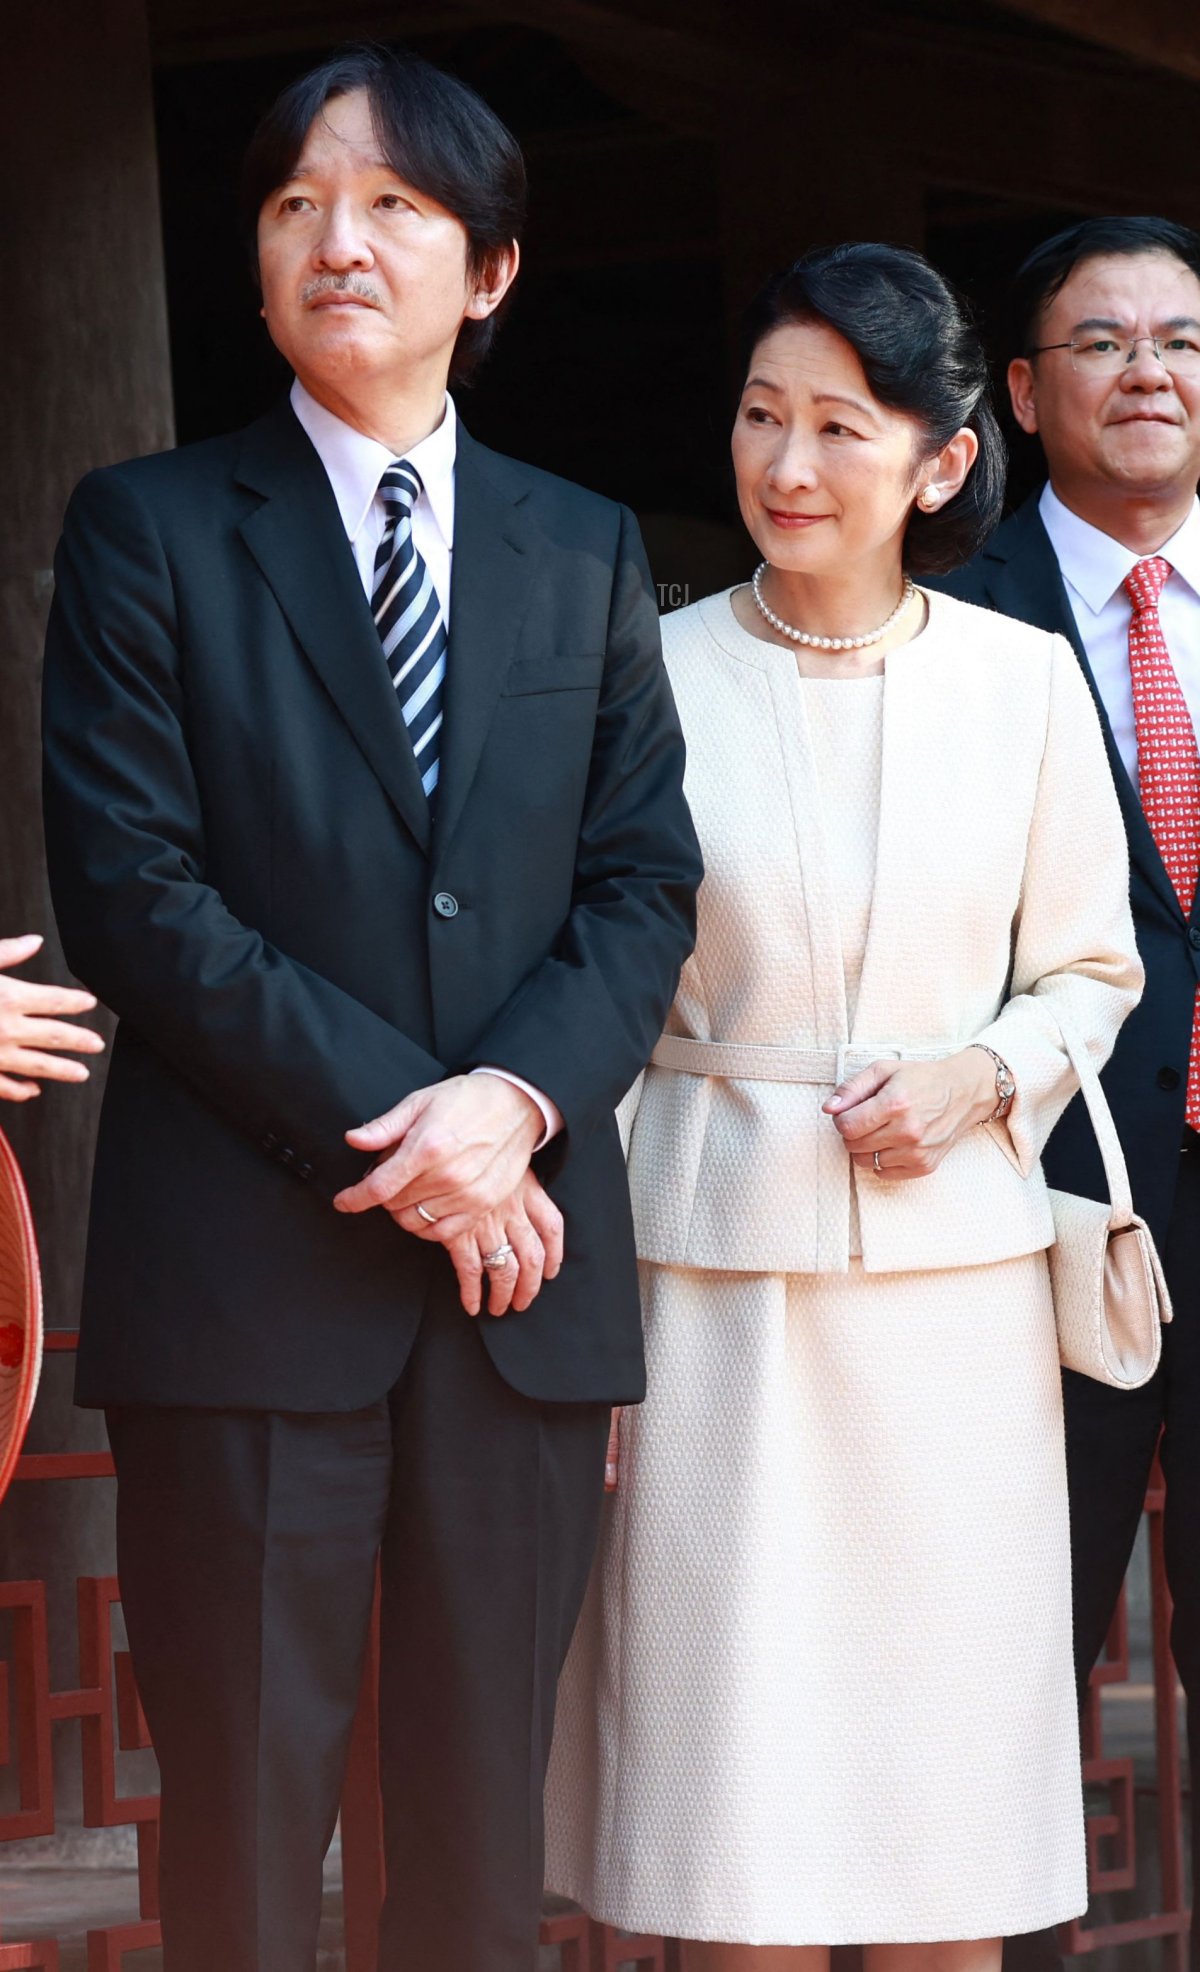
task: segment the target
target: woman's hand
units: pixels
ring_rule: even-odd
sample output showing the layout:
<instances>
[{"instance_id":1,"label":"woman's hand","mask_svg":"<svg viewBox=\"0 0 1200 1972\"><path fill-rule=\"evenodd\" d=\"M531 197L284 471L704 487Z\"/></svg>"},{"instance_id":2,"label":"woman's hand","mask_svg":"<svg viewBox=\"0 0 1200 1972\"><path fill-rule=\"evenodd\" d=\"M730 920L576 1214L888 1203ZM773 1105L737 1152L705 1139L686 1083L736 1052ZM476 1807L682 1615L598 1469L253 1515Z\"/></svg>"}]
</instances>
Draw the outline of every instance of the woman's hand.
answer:
<instances>
[{"instance_id":1,"label":"woman's hand","mask_svg":"<svg viewBox=\"0 0 1200 1972\"><path fill-rule=\"evenodd\" d=\"M855 1165L891 1180L922 1177L933 1173L956 1141L991 1115L997 1104L994 1060L981 1048L969 1047L946 1059L932 1062L879 1061L845 1081L823 1105L847 1146Z\"/></svg>"},{"instance_id":2,"label":"woman's hand","mask_svg":"<svg viewBox=\"0 0 1200 1972\"><path fill-rule=\"evenodd\" d=\"M499 1317L511 1310L519 1313L531 1305L545 1280L556 1278L563 1260L563 1216L531 1170L508 1200L478 1221L471 1231L447 1243L447 1250L458 1276L462 1304L469 1315L479 1315L486 1291L488 1313ZM483 1257L508 1243L514 1251L504 1266L486 1270Z\"/></svg>"},{"instance_id":3,"label":"woman's hand","mask_svg":"<svg viewBox=\"0 0 1200 1972\"><path fill-rule=\"evenodd\" d=\"M91 1030L72 1025L57 1016L86 1013L97 1005L94 995L78 989L40 985L0 975L0 1097L21 1102L40 1095L39 1079L76 1083L89 1080L89 1069L81 1062L59 1059L60 1052L97 1054L105 1049L104 1039ZM31 959L43 944L40 934L0 940L0 974Z\"/></svg>"}]
</instances>

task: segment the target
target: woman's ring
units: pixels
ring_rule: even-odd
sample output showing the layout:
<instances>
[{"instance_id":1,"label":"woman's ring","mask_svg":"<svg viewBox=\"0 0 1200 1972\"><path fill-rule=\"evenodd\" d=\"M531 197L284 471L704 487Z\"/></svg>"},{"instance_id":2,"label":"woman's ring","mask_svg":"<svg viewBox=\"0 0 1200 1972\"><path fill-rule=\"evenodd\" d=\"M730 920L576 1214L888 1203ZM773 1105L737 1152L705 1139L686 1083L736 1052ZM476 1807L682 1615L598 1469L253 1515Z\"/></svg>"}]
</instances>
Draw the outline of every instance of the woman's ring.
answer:
<instances>
[{"instance_id":1,"label":"woman's ring","mask_svg":"<svg viewBox=\"0 0 1200 1972\"><path fill-rule=\"evenodd\" d=\"M418 1203L415 1208L419 1216L430 1226L435 1226L438 1222L435 1216L428 1211L423 1204Z\"/></svg>"},{"instance_id":2,"label":"woman's ring","mask_svg":"<svg viewBox=\"0 0 1200 1972\"><path fill-rule=\"evenodd\" d=\"M877 1149L873 1154L873 1168L876 1175L883 1175L881 1170L880 1159L880 1154Z\"/></svg>"},{"instance_id":3,"label":"woman's ring","mask_svg":"<svg viewBox=\"0 0 1200 1972\"><path fill-rule=\"evenodd\" d=\"M509 1261L515 1257L513 1246L505 1242L491 1252L482 1256L482 1266L488 1270L501 1270L507 1268Z\"/></svg>"}]
</instances>

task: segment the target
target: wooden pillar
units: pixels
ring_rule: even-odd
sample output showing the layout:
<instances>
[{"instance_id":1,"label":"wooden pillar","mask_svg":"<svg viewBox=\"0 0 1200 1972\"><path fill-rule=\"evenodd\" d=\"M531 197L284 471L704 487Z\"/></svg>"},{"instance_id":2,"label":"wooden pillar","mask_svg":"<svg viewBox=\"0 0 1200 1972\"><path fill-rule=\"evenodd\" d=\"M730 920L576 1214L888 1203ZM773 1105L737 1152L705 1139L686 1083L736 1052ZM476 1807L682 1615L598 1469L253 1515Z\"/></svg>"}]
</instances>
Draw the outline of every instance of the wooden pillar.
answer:
<instances>
[{"instance_id":1,"label":"wooden pillar","mask_svg":"<svg viewBox=\"0 0 1200 1972\"><path fill-rule=\"evenodd\" d=\"M38 713L42 643L52 587L52 555L69 491L88 468L172 443L170 374L145 0L41 0L12 10L4 23L5 92L0 124L0 181L4 186L4 326L0 397L4 522L0 530L0 936L40 930L48 941L29 976L66 980L46 892L39 804ZM85 1088L53 1085L27 1106L0 1102L0 1124L13 1142L30 1186L42 1253L48 1326L76 1327L91 1162L102 1075ZM0 1575L48 1578L53 1636L50 1673L58 1689L75 1683L74 1578L113 1568L111 1481L17 1484L0 1510ZM103 1419L71 1411L71 1357L48 1358L30 1449L103 1446ZM78 1763L77 1742L61 1749Z\"/></svg>"}]
</instances>

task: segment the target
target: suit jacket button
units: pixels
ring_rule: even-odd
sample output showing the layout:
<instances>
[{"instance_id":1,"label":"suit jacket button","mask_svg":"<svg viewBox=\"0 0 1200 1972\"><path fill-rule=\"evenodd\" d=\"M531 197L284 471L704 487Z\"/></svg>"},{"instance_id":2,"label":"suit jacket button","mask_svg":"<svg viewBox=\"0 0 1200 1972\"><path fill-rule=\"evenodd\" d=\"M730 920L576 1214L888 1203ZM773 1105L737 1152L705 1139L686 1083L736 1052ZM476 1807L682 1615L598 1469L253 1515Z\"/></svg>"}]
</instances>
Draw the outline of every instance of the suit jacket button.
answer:
<instances>
[{"instance_id":1,"label":"suit jacket button","mask_svg":"<svg viewBox=\"0 0 1200 1972\"><path fill-rule=\"evenodd\" d=\"M311 1164L305 1162L296 1167L295 1176L304 1181L310 1180L314 1174L314 1170Z\"/></svg>"},{"instance_id":2,"label":"suit jacket button","mask_svg":"<svg viewBox=\"0 0 1200 1972\"><path fill-rule=\"evenodd\" d=\"M1164 1066L1157 1071L1156 1081L1159 1088L1165 1091L1173 1091L1179 1087L1181 1079L1180 1073L1175 1069L1169 1066Z\"/></svg>"},{"instance_id":3,"label":"suit jacket button","mask_svg":"<svg viewBox=\"0 0 1200 1972\"><path fill-rule=\"evenodd\" d=\"M1189 943L1193 949L1200 949L1200 928L1194 927L1189 928L1188 935Z\"/></svg>"},{"instance_id":4,"label":"suit jacket button","mask_svg":"<svg viewBox=\"0 0 1200 1972\"><path fill-rule=\"evenodd\" d=\"M436 913L441 917L448 920L456 917L459 911L459 905L457 899L449 892L441 891L434 896L433 907Z\"/></svg>"},{"instance_id":5,"label":"suit jacket button","mask_svg":"<svg viewBox=\"0 0 1200 1972\"><path fill-rule=\"evenodd\" d=\"M262 1140L262 1147L267 1153L272 1154L278 1149L279 1141L277 1137L272 1134L266 1134Z\"/></svg>"},{"instance_id":6,"label":"suit jacket button","mask_svg":"<svg viewBox=\"0 0 1200 1972\"><path fill-rule=\"evenodd\" d=\"M290 1167L295 1163L296 1159L294 1151L290 1148L286 1146L279 1151L279 1161L286 1166Z\"/></svg>"}]
</instances>

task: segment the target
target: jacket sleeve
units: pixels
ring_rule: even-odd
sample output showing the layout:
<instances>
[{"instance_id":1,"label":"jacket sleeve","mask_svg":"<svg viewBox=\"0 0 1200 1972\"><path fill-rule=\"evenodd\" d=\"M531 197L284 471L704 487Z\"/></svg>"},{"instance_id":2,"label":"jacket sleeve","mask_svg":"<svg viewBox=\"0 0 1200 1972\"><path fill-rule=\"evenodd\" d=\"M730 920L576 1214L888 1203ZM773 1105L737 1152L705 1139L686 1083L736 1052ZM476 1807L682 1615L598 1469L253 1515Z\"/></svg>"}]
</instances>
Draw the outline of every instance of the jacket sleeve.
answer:
<instances>
[{"instance_id":1,"label":"jacket sleeve","mask_svg":"<svg viewBox=\"0 0 1200 1972\"><path fill-rule=\"evenodd\" d=\"M683 792L684 743L662 657L657 613L640 534L632 515L623 509L591 766L578 845L571 910L553 952L537 966L476 1043L467 1066L493 1062L521 1076L551 1097L564 1117L565 1131L542 1156L557 1161L567 1154L567 1142L610 1117L644 1067L665 1023L682 967L695 939L695 898L702 872L699 848Z\"/></svg>"},{"instance_id":2,"label":"jacket sleeve","mask_svg":"<svg viewBox=\"0 0 1200 1972\"><path fill-rule=\"evenodd\" d=\"M446 1073L436 1060L356 999L273 947L230 912L206 877L202 803L187 743L180 642L170 570L152 516L120 468L89 474L71 500L58 553L44 674L44 806L53 901L68 961L75 974L216 1107L274 1156L285 1146L295 1167L330 1194L361 1175L365 1160L342 1141L344 1130Z\"/></svg>"},{"instance_id":3,"label":"jacket sleeve","mask_svg":"<svg viewBox=\"0 0 1200 1972\"><path fill-rule=\"evenodd\" d=\"M1109 1059L1121 1025L1139 1001L1145 976L1137 951L1129 900L1129 871L1126 835L1096 710L1078 662L1065 638L1054 637L1047 728L1015 932L1010 996L996 1019L977 1036L1010 1064L1018 1089L1005 1123L988 1126L1023 1176L1032 1171L1053 1128L1079 1085L1063 1048L1060 1020L1066 1019L1099 1068Z\"/></svg>"}]
</instances>

